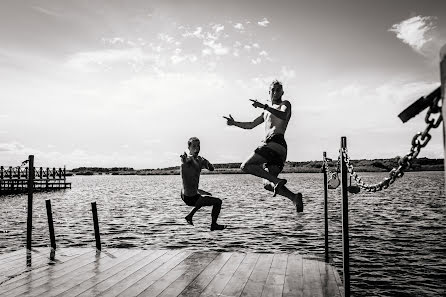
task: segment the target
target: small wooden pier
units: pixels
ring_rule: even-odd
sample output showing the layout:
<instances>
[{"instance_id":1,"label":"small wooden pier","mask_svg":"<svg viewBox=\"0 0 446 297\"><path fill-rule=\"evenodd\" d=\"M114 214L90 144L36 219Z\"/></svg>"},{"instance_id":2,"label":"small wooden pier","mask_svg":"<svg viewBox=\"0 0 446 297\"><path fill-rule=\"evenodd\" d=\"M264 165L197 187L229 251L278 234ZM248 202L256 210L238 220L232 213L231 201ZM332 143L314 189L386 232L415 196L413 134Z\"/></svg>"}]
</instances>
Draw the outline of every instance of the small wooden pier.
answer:
<instances>
[{"instance_id":1,"label":"small wooden pier","mask_svg":"<svg viewBox=\"0 0 446 297\"><path fill-rule=\"evenodd\" d=\"M0 255L0 296L6 296L180 296L184 297L247 296L257 297L268 296L310 296L314 297L343 296L343 290L340 278L334 267L321 261L312 260L296 254L249 253L176 250L109 249L101 251L91 248L65 248L58 250L51 261L49 248L34 248L30 251L25 249Z\"/></svg>"},{"instance_id":2,"label":"small wooden pier","mask_svg":"<svg viewBox=\"0 0 446 297\"><path fill-rule=\"evenodd\" d=\"M16 194L21 193L28 193L29 173L29 168L20 166L16 167L9 166L9 167L0 166L0 195ZM34 168L33 185L33 191L47 191L71 188L71 183L66 181L66 168L41 168Z\"/></svg>"}]
</instances>

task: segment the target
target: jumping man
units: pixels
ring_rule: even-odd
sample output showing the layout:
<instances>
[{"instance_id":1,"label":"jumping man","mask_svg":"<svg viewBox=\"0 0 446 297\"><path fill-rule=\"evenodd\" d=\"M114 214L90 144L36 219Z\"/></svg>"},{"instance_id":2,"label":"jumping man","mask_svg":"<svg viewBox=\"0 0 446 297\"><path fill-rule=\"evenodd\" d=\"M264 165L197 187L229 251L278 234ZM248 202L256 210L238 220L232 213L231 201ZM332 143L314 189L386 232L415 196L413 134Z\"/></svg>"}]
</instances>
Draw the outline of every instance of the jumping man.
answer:
<instances>
[{"instance_id":1,"label":"jumping man","mask_svg":"<svg viewBox=\"0 0 446 297\"><path fill-rule=\"evenodd\" d=\"M284 93L282 83L276 80L271 83L269 91L272 105L262 104L256 100L250 99L254 108L261 108L265 110L255 119L251 122L236 122L231 115L224 117L227 121L227 125L234 126L244 129L252 129L265 122L265 139L261 145L242 163L241 168L244 172L260 177L264 179L264 188L274 193L273 196L277 194L281 195L291 200L295 206L297 212L302 212L303 208L302 193L295 194L288 189L285 185L288 180L278 178L279 173L283 170L287 155L287 144L284 137L285 132L291 116L291 103L286 100L281 100Z\"/></svg>"},{"instance_id":2,"label":"jumping man","mask_svg":"<svg viewBox=\"0 0 446 297\"><path fill-rule=\"evenodd\" d=\"M218 198L212 197L210 193L204 191L199 189L199 179L202 168L205 168L213 172L214 168L213 165L206 159L198 155L200 151L200 139L193 137L188 140L189 155L184 152L184 154L180 156L182 164L181 165L181 174L183 186L181 193L181 197L186 205L195 207L193 209L185 218L188 224L193 225L193 216L202 206L213 206L211 215L212 217L211 228L210 226L211 231L218 230L222 230L227 227L224 225L219 225L217 221L221 208L222 200Z\"/></svg>"}]
</instances>

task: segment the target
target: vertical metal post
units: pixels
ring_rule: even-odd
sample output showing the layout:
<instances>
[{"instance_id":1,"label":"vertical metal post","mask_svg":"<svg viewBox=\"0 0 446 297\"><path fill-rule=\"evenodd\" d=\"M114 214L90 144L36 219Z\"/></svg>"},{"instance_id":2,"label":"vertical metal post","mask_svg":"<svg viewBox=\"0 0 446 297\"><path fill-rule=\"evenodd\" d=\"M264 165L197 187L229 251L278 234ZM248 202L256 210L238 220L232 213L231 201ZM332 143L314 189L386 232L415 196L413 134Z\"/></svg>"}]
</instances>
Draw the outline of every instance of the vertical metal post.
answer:
<instances>
[{"instance_id":1,"label":"vertical metal post","mask_svg":"<svg viewBox=\"0 0 446 297\"><path fill-rule=\"evenodd\" d=\"M328 263L329 261L329 252L328 231L328 187L327 168L325 167L326 153L327 152L323 152L323 156L324 162L323 166L324 182L324 212L325 232L325 262Z\"/></svg>"},{"instance_id":2,"label":"vertical metal post","mask_svg":"<svg viewBox=\"0 0 446 297\"><path fill-rule=\"evenodd\" d=\"M45 199L46 205L47 215L48 219L49 233L50 237L51 247L53 250L56 250L56 246L54 229L52 213L51 203L49 199L47 199L46 201Z\"/></svg>"},{"instance_id":3,"label":"vertical metal post","mask_svg":"<svg viewBox=\"0 0 446 297\"><path fill-rule=\"evenodd\" d=\"M28 188L28 202L27 223L27 241L26 245L28 250L31 250L32 232L32 218L33 198L34 176L34 157L33 155L29 155L29 167Z\"/></svg>"},{"instance_id":4,"label":"vertical metal post","mask_svg":"<svg viewBox=\"0 0 446 297\"><path fill-rule=\"evenodd\" d=\"M94 228L96 243L96 249L100 251L101 249L100 234L99 230L99 226L97 212L96 202L93 202L91 203L93 216Z\"/></svg>"},{"instance_id":5,"label":"vertical metal post","mask_svg":"<svg viewBox=\"0 0 446 297\"><path fill-rule=\"evenodd\" d=\"M446 124L445 125L446 115L445 99L446 97L446 44L441 48L440 53L440 78L441 86L442 106L443 128L443 130L444 154L445 163L446 165L446 134L445 130ZM445 182L446 180L446 170L445 172ZM445 184L445 194L446 192L446 182Z\"/></svg>"},{"instance_id":6,"label":"vertical metal post","mask_svg":"<svg viewBox=\"0 0 446 297\"><path fill-rule=\"evenodd\" d=\"M344 297L350 297L350 280L349 257L349 240L348 217L348 193L347 188L348 184L347 175L347 167L343 153L347 146L347 141L346 137L341 137L341 183L342 191L342 228L343 250L343 267L344 289Z\"/></svg>"}]
</instances>

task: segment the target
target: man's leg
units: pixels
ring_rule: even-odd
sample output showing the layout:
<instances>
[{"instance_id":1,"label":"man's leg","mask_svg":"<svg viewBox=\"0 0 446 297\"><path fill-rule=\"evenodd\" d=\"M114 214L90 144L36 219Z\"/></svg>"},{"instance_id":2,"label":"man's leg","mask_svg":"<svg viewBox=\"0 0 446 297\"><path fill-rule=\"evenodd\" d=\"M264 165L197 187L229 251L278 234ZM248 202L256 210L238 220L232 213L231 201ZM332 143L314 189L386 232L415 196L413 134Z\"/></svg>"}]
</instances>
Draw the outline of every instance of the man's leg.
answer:
<instances>
[{"instance_id":1,"label":"man's leg","mask_svg":"<svg viewBox=\"0 0 446 297\"><path fill-rule=\"evenodd\" d=\"M212 219L211 224L211 231L218 230L222 230L226 228L227 227L223 225L219 225L217 222L220 212L222 203L221 199L210 196L202 196L197 200L196 204L196 207L209 206L213 206L211 214Z\"/></svg>"},{"instance_id":2,"label":"man's leg","mask_svg":"<svg viewBox=\"0 0 446 297\"><path fill-rule=\"evenodd\" d=\"M267 180L271 182L275 185L281 183L284 185L286 182L286 180L277 178L279 177L275 176L270 173L263 168L263 164L267 162L265 158L260 155L256 153L251 154L248 159L242 163L241 168L242 171L262 178Z\"/></svg>"},{"instance_id":3,"label":"man's leg","mask_svg":"<svg viewBox=\"0 0 446 297\"><path fill-rule=\"evenodd\" d=\"M188 224L193 225L193 223L192 219L194 215L201 207L202 206L197 207L196 205L194 208L185 218Z\"/></svg>"},{"instance_id":4,"label":"man's leg","mask_svg":"<svg viewBox=\"0 0 446 297\"><path fill-rule=\"evenodd\" d=\"M303 194L299 193L296 194L289 190L286 186L282 186L276 191L279 195L283 196L291 200L295 206L297 212L302 212L303 210L303 206L302 195ZM281 167L274 165L268 165L266 169L269 173L275 176L278 176L281 171ZM268 180L264 180L264 188L269 191L274 191L274 185L270 182Z\"/></svg>"}]
</instances>

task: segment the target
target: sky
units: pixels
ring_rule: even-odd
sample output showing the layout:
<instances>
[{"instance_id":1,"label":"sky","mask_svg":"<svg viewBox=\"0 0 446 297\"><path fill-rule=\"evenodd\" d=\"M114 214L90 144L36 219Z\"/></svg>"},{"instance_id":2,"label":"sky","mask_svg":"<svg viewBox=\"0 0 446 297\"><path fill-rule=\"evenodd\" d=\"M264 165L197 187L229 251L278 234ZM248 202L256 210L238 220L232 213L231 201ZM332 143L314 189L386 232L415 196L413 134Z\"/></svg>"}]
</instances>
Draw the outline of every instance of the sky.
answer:
<instances>
[{"instance_id":1,"label":"sky","mask_svg":"<svg viewBox=\"0 0 446 297\"><path fill-rule=\"evenodd\" d=\"M419 97L429 93L439 86L439 50L446 42L446 1L419 0L367 1L358 0L264 1L165 1L47 1L1 0L0 7L0 166L18 166L30 155L35 155L35 166L76 168L82 166L105 167L161 168L180 165L180 154L187 150L187 140L194 135L201 140L201 155L213 163L243 162L264 139L263 124L250 131L228 126L222 116L232 115L236 121L253 121L262 111L251 106L249 99L254 98L268 104L268 86L274 78L283 81L285 99L292 103L292 116L285 135L288 143L288 161L321 160L324 151L332 158L338 158L341 137L346 136L350 159L394 158L410 152L412 136L425 129L424 113L403 124L397 115ZM418 157L443 158L443 140L440 128L432 131L432 139Z\"/></svg>"}]
</instances>

